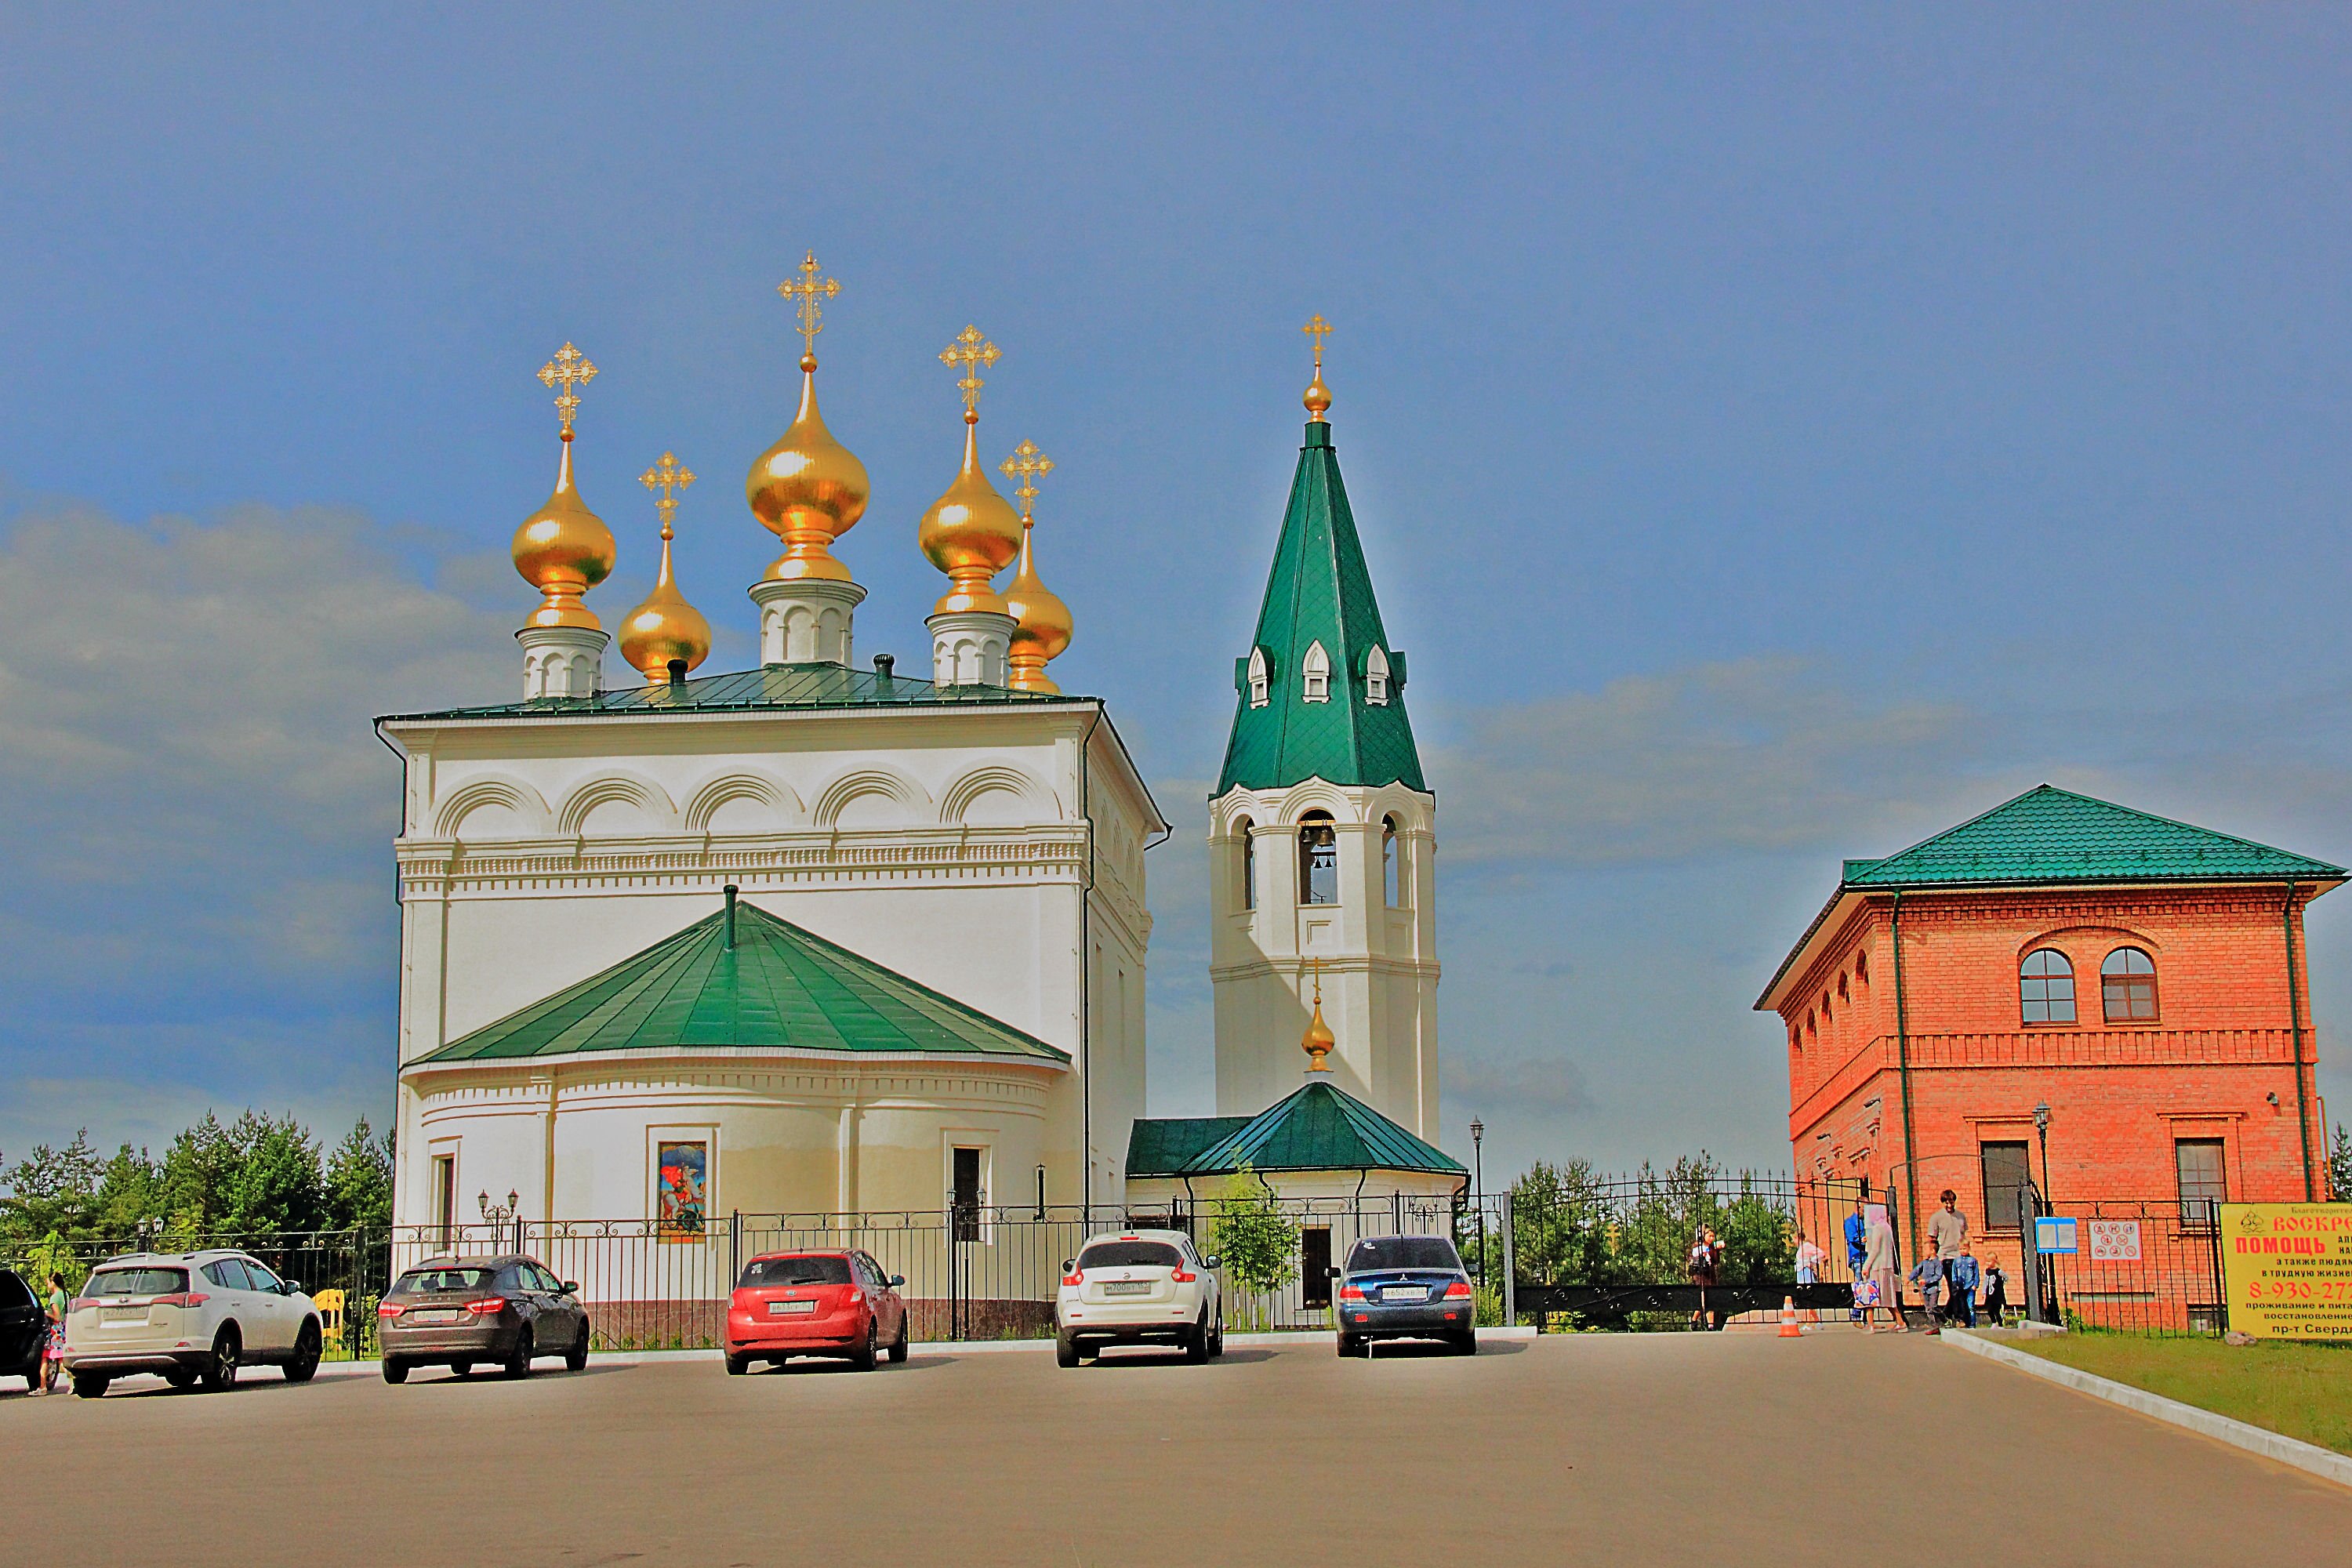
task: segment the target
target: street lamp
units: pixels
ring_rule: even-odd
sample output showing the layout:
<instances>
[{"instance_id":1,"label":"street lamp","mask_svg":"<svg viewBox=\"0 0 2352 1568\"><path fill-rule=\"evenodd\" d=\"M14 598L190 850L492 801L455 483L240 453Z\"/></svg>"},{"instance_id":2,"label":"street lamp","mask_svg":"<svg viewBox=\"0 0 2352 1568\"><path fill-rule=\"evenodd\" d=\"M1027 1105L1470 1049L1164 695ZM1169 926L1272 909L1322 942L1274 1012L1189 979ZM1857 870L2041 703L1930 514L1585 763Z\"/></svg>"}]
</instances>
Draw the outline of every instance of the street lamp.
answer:
<instances>
[{"instance_id":1,"label":"street lamp","mask_svg":"<svg viewBox=\"0 0 2352 1568\"><path fill-rule=\"evenodd\" d=\"M2055 1207L2051 1193L2051 1176L2047 1148L2047 1137L2051 1118L2051 1108L2046 1101L2040 1101L2033 1109L2033 1118L2041 1150L2043 1176L2042 1195L2044 1203Z\"/></svg>"},{"instance_id":2,"label":"street lamp","mask_svg":"<svg viewBox=\"0 0 2352 1568\"><path fill-rule=\"evenodd\" d=\"M1477 1213L1479 1279L1482 1288L1486 1282L1486 1236L1483 1199L1483 1170L1482 1145L1485 1128L1481 1120L1475 1116L1469 1127L1474 1145L1474 1205Z\"/></svg>"},{"instance_id":3,"label":"street lamp","mask_svg":"<svg viewBox=\"0 0 2352 1568\"><path fill-rule=\"evenodd\" d=\"M510 1189L503 1205L494 1205L488 1191L484 1189L478 1200L484 1219L493 1225L503 1225L514 1217L519 1210L519 1194Z\"/></svg>"}]
</instances>

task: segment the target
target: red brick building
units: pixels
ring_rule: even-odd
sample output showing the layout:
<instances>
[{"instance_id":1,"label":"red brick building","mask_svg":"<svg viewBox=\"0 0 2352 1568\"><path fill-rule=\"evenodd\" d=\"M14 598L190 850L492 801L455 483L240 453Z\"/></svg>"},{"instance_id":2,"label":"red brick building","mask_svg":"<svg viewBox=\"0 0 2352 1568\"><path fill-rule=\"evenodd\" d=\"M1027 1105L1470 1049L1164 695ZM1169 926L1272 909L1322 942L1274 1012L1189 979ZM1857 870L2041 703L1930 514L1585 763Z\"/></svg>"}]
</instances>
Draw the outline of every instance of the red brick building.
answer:
<instances>
[{"instance_id":1,"label":"red brick building","mask_svg":"<svg viewBox=\"0 0 2352 1568\"><path fill-rule=\"evenodd\" d=\"M1953 1189L1985 1253L2017 1259L2016 1178L2028 1172L2064 1213L2112 1200L2326 1201L2329 1195L2302 934L2305 905L2347 879L2344 868L2043 785L1889 858L1845 861L1841 884L1756 1003L1785 1023L1790 1088L1790 1133L1799 1176L1866 1177L1898 1204L1906 1254L1942 1190ZM2046 1166L2034 1109L2047 1105Z\"/></svg>"}]
</instances>

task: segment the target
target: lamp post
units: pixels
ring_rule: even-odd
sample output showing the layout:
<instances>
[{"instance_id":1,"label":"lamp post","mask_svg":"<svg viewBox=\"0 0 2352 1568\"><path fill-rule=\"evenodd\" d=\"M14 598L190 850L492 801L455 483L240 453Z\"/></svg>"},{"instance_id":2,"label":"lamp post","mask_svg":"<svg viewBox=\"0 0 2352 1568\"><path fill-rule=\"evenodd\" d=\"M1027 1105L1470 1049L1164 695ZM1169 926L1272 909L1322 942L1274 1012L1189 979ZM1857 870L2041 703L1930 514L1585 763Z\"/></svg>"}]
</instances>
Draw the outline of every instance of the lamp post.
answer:
<instances>
[{"instance_id":1,"label":"lamp post","mask_svg":"<svg viewBox=\"0 0 2352 1568\"><path fill-rule=\"evenodd\" d=\"M486 1189L478 1196L478 1201L485 1221L497 1227L503 1227L519 1214L519 1194L510 1189L503 1205L494 1204ZM517 1247L520 1251L520 1245L519 1240Z\"/></svg>"},{"instance_id":2,"label":"lamp post","mask_svg":"<svg viewBox=\"0 0 2352 1568\"><path fill-rule=\"evenodd\" d=\"M1481 1120L1475 1116L1469 1127L1474 1145L1474 1204L1477 1216L1478 1251L1478 1277L1482 1289L1486 1282L1486 1236L1483 1199L1483 1168L1482 1147L1485 1128Z\"/></svg>"},{"instance_id":3,"label":"lamp post","mask_svg":"<svg viewBox=\"0 0 2352 1568\"><path fill-rule=\"evenodd\" d=\"M2033 1109L2033 1118L2041 1150L2043 1178L2042 1195L2044 1202L2055 1206L2051 1192L2051 1177L2047 1149L2047 1137L2051 1118L2051 1108L2046 1101L2040 1101Z\"/></svg>"}]
</instances>

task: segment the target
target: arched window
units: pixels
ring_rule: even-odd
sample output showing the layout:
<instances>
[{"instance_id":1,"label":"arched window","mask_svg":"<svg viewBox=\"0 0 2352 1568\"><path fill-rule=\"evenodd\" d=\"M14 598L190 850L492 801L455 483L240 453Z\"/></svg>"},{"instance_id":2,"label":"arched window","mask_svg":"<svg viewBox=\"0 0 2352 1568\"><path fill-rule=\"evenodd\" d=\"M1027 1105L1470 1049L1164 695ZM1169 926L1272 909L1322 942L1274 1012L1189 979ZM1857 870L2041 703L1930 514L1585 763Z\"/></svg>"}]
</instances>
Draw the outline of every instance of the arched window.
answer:
<instances>
[{"instance_id":1,"label":"arched window","mask_svg":"<svg viewBox=\"0 0 2352 1568\"><path fill-rule=\"evenodd\" d=\"M1254 647L1249 657L1247 669L1248 702L1253 709L1265 707L1269 701L1269 675L1266 658L1263 647Z\"/></svg>"},{"instance_id":2,"label":"arched window","mask_svg":"<svg viewBox=\"0 0 2352 1568\"><path fill-rule=\"evenodd\" d=\"M1856 954L1854 972L1856 985L1866 988L1869 983L1868 960L1866 952Z\"/></svg>"},{"instance_id":3,"label":"arched window","mask_svg":"<svg viewBox=\"0 0 2352 1568\"><path fill-rule=\"evenodd\" d=\"M1235 831L1239 837L1240 881L1241 908L1246 911L1256 907L1256 880L1254 824L1250 818L1244 817L1236 825Z\"/></svg>"},{"instance_id":4,"label":"arched window","mask_svg":"<svg viewBox=\"0 0 2352 1568\"><path fill-rule=\"evenodd\" d=\"M1302 818L1298 840L1299 903L1309 905L1337 905L1339 901L1336 835L1329 814L1318 810L1307 813Z\"/></svg>"},{"instance_id":5,"label":"arched window","mask_svg":"<svg viewBox=\"0 0 2352 1568\"><path fill-rule=\"evenodd\" d=\"M1841 973L1837 981L1837 996L1842 1004L1850 1000L1849 982L1845 973Z\"/></svg>"},{"instance_id":6,"label":"arched window","mask_svg":"<svg viewBox=\"0 0 2352 1568\"><path fill-rule=\"evenodd\" d=\"M1402 907L1402 863L1396 820L1391 816L1384 817L1382 826L1382 844L1385 902L1389 908Z\"/></svg>"},{"instance_id":7,"label":"arched window","mask_svg":"<svg viewBox=\"0 0 2352 1568\"><path fill-rule=\"evenodd\" d=\"M1366 663L1366 702L1370 705L1386 705L1389 700L1390 679L1390 661L1381 647L1374 646L1368 654Z\"/></svg>"},{"instance_id":8,"label":"arched window","mask_svg":"<svg viewBox=\"0 0 2352 1568\"><path fill-rule=\"evenodd\" d=\"M1302 660L1303 700L1309 702L1327 702L1329 699L1330 659L1318 639L1311 645Z\"/></svg>"},{"instance_id":9,"label":"arched window","mask_svg":"<svg viewBox=\"0 0 2352 1568\"><path fill-rule=\"evenodd\" d=\"M2044 948L2028 954L2021 966L2020 978L2022 1021L2028 1024L2077 1022L2072 964L2063 952Z\"/></svg>"},{"instance_id":10,"label":"arched window","mask_svg":"<svg viewBox=\"0 0 2352 1568\"><path fill-rule=\"evenodd\" d=\"M2151 956L2137 947L2122 947L2110 953L2101 965L2104 1012L2106 1022L2154 1021L2158 1017L2156 971Z\"/></svg>"}]
</instances>

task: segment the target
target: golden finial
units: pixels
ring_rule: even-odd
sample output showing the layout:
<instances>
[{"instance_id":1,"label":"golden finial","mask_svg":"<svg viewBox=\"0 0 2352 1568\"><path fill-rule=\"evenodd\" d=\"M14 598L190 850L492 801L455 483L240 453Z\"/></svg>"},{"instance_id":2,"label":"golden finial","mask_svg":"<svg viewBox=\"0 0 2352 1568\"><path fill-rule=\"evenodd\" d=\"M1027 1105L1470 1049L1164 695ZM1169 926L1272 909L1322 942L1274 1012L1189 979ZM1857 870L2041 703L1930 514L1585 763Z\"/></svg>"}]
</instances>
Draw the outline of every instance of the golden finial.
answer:
<instances>
[{"instance_id":1,"label":"golden finial","mask_svg":"<svg viewBox=\"0 0 2352 1568\"><path fill-rule=\"evenodd\" d=\"M969 324L939 356L941 363L952 369L961 367L962 374L956 384L964 400L966 423L976 423L979 396L984 383L977 372L983 367L992 367L1001 356L1001 352L993 343L987 341L974 325Z\"/></svg>"},{"instance_id":2,"label":"golden finial","mask_svg":"<svg viewBox=\"0 0 2352 1568\"><path fill-rule=\"evenodd\" d=\"M1320 1008L1320 959L1309 961L1314 982L1312 1018L1302 1042L1302 1048L1310 1058L1308 1072L1329 1072L1326 1058L1336 1047L1335 1036L1324 1019Z\"/></svg>"},{"instance_id":3,"label":"golden finial","mask_svg":"<svg viewBox=\"0 0 2352 1568\"><path fill-rule=\"evenodd\" d=\"M777 292L795 306L801 321L800 331L804 339L803 371L815 369L814 344L816 335L822 331L820 300L837 297L841 287L834 278L819 278L820 268L811 249L798 269L802 276L798 280L789 279L778 285Z\"/></svg>"},{"instance_id":4,"label":"golden finial","mask_svg":"<svg viewBox=\"0 0 2352 1568\"><path fill-rule=\"evenodd\" d=\"M1301 330L1314 341L1314 376L1303 396L1303 402L1309 413L1311 422L1321 422L1332 401L1331 395L1321 375L1325 339L1334 329L1318 311Z\"/></svg>"},{"instance_id":5,"label":"golden finial","mask_svg":"<svg viewBox=\"0 0 2352 1568\"><path fill-rule=\"evenodd\" d=\"M662 544L657 581L646 599L622 620L618 644L625 659L653 685L666 681L672 663L681 663L689 672L708 658L712 637L707 619L685 599L675 584L672 560L673 518L677 503L674 494L695 482L694 473L678 465L673 454L666 451L657 463L640 476L641 483L656 493Z\"/></svg>"},{"instance_id":6,"label":"golden finial","mask_svg":"<svg viewBox=\"0 0 2352 1568\"><path fill-rule=\"evenodd\" d=\"M544 385L553 389L560 382L564 390L554 400L561 418L562 439L569 441L572 437L574 416L581 401L574 388L591 384L597 374L597 368L568 340L548 363L536 374Z\"/></svg>"},{"instance_id":7,"label":"golden finial","mask_svg":"<svg viewBox=\"0 0 2352 1568\"><path fill-rule=\"evenodd\" d=\"M1033 442L1025 439L999 468L1010 479L1017 479L1020 482L1014 492L1024 528L1032 524L1034 500L1039 493L1034 480L1053 471L1055 465Z\"/></svg>"}]
</instances>

